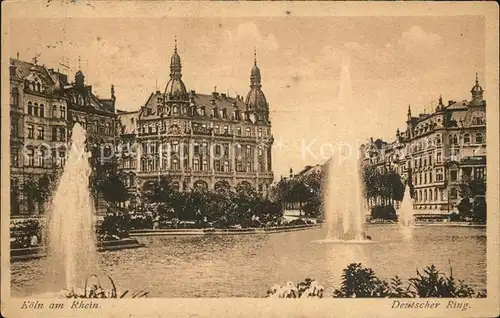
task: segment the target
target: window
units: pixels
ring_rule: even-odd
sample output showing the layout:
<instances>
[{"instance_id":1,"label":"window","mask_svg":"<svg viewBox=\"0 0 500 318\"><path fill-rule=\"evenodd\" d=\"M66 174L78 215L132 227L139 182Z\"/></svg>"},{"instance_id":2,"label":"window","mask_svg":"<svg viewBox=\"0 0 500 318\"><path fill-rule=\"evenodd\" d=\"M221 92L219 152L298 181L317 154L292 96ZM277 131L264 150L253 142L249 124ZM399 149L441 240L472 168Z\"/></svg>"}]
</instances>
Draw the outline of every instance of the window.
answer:
<instances>
[{"instance_id":1,"label":"window","mask_svg":"<svg viewBox=\"0 0 500 318\"><path fill-rule=\"evenodd\" d=\"M483 142L483 135L480 133L476 133L476 144L482 144Z\"/></svg>"},{"instance_id":2,"label":"window","mask_svg":"<svg viewBox=\"0 0 500 318\"><path fill-rule=\"evenodd\" d=\"M216 156L220 156L221 154L221 146L217 144L216 146L215 144L215 154Z\"/></svg>"},{"instance_id":3,"label":"window","mask_svg":"<svg viewBox=\"0 0 500 318\"><path fill-rule=\"evenodd\" d=\"M419 184L422 184L422 175L423 174L419 173Z\"/></svg>"},{"instance_id":4,"label":"window","mask_svg":"<svg viewBox=\"0 0 500 318\"><path fill-rule=\"evenodd\" d=\"M226 124L226 126L224 126L224 134L227 135L229 134L229 128Z\"/></svg>"},{"instance_id":5,"label":"window","mask_svg":"<svg viewBox=\"0 0 500 318\"><path fill-rule=\"evenodd\" d=\"M10 133L12 137L18 137L19 128L18 123L16 118L12 118L11 123L11 131Z\"/></svg>"},{"instance_id":6,"label":"window","mask_svg":"<svg viewBox=\"0 0 500 318\"><path fill-rule=\"evenodd\" d=\"M432 166L432 157L433 156L429 155L429 165Z\"/></svg>"},{"instance_id":7,"label":"window","mask_svg":"<svg viewBox=\"0 0 500 318\"><path fill-rule=\"evenodd\" d=\"M174 141L172 144L172 151L175 153L179 153L179 143L178 141Z\"/></svg>"},{"instance_id":8,"label":"window","mask_svg":"<svg viewBox=\"0 0 500 318\"><path fill-rule=\"evenodd\" d=\"M247 137L251 136L251 130L249 127L247 129L246 127L246 131L245 136L249 136Z\"/></svg>"},{"instance_id":9,"label":"window","mask_svg":"<svg viewBox=\"0 0 500 318\"><path fill-rule=\"evenodd\" d=\"M18 150L13 150L11 153L11 163L10 163L12 167L18 167L19 165L19 157L17 151Z\"/></svg>"},{"instance_id":10,"label":"window","mask_svg":"<svg viewBox=\"0 0 500 318\"><path fill-rule=\"evenodd\" d=\"M224 154L225 156L229 156L229 144L224 144L223 146L224 150Z\"/></svg>"},{"instance_id":11,"label":"window","mask_svg":"<svg viewBox=\"0 0 500 318\"><path fill-rule=\"evenodd\" d=\"M260 127L258 130L258 137L262 137L262 130Z\"/></svg>"},{"instance_id":12,"label":"window","mask_svg":"<svg viewBox=\"0 0 500 318\"><path fill-rule=\"evenodd\" d=\"M242 131L241 127L238 127L237 130L237 135L240 136L242 135Z\"/></svg>"},{"instance_id":13,"label":"window","mask_svg":"<svg viewBox=\"0 0 500 318\"><path fill-rule=\"evenodd\" d=\"M200 165L199 160L195 159L193 161L193 167L195 171L199 171L200 169Z\"/></svg>"},{"instance_id":14,"label":"window","mask_svg":"<svg viewBox=\"0 0 500 318\"><path fill-rule=\"evenodd\" d=\"M35 161L34 157L35 151L33 148L27 150L27 154L28 160L27 165L31 167L35 166L34 165L34 159Z\"/></svg>"},{"instance_id":15,"label":"window","mask_svg":"<svg viewBox=\"0 0 500 318\"><path fill-rule=\"evenodd\" d=\"M45 108L43 104L40 104L40 117L45 117Z\"/></svg>"},{"instance_id":16,"label":"window","mask_svg":"<svg viewBox=\"0 0 500 318\"><path fill-rule=\"evenodd\" d=\"M436 200L437 202L438 198L438 191L436 187L434 190L434 200Z\"/></svg>"},{"instance_id":17,"label":"window","mask_svg":"<svg viewBox=\"0 0 500 318\"><path fill-rule=\"evenodd\" d=\"M222 170L222 166L220 161L219 160L215 160L214 163L214 170L218 172Z\"/></svg>"},{"instance_id":18,"label":"window","mask_svg":"<svg viewBox=\"0 0 500 318\"><path fill-rule=\"evenodd\" d=\"M61 104L60 109L60 117L61 119L65 119L66 117L66 111L65 106L62 106Z\"/></svg>"},{"instance_id":19,"label":"window","mask_svg":"<svg viewBox=\"0 0 500 318\"><path fill-rule=\"evenodd\" d=\"M65 141L66 139L66 129L63 127L60 128L59 140L61 141Z\"/></svg>"},{"instance_id":20,"label":"window","mask_svg":"<svg viewBox=\"0 0 500 318\"><path fill-rule=\"evenodd\" d=\"M424 158L424 167L428 166L427 165L427 160L428 159Z\"/></svg>"},{"instance_id":21,"label":"window","mask_svg":"<svg viewBox=\"0 0 500 318\"><path fill-rule=\"evenodd\" d=\"M451 188L450 191L450 198L453 199L457 199L457 189L455 188Z\"/></svg>"},{"instance_id":22,"label":"window","mask_svg":"<svg viewBox=\"0 0 500 318\"><path fill-rule=\"evenodd\" d=\"M37 139L39 140L43 140L44 138L44 127L42 126L38 126L37 131L38 129Z\"/></svg>"},{"instance_id":23,"label":"window","mask_svg":"<svg viewBox=\"0 0 500 318\"><path fill-rule=\"evenodd\" d=\"M246 170L247 172L251 172L252 170L252 166L251 162L247 162L246 165Z\"/></svg>"},{"instance_id":24,"label":"window","mask_svg":"<svg viewBox=\"0 0 500 318\"><path fill-rule=\"evenodd\" d=\"M249 145L246 146L246 151L245 155L248 157L252 156L251 155L251 146Z\"/></svg>"},{"instance_id":25,"label":"window","mask_svg":"<svg viewBox=\"0 0 500 318\"><path fill-rule=\"evenodd\" d=\"M57 107L58 106L54 105L52 107L52 116L53 118L57 118Z\"/></svg>"},{"instance_id":26,"label":"window","mask_svg":"<svg viewBox=\"0 0 500 318\"><path fill-rule=\"evenodd\" d=\"M39 116L39 107L37 103L35 103L33 109L33 115L35 116Z\"/></svg>"},{"instance_id":27,"label":"window","mask_svg":"<svg viewBox=\"0 0 500 318\"><path fill-rule=\"evenodd\" d=\"M433 201L432 189L429 189L429 201Z\"/></svg>"},{"instance_id":28,"label":"window","mask_svg":"<svg viewBox=\"0 0 500 318\"><path fill-rule=\"evenodd\" d=\"M200 153L200 148L199 144L194 144L194 155L199 155Z\"/></svg>"},{"instance_id":29,"label":"window","mask_svg":"<svg viewBox=\"0 0 500 318\"><path fill-rule=\"evenodd\" d=\"M474 171L474 179L476 180L480 180L484 179L485 175L485 169L483 168L475 168Z\"/></svg>"},{"instance_id":30,"label":"window","mask_svg":"<svg viewBox=\"0 0 500 318\"><path fill-rule=\"evenodd\" d=\"M203 160L202 165L203 163L202 168L203 171L207 171L209 170L208 167L208 162L207 160Z\"/></svg>"},{"instance_id":31,"label":"window","mask_svg":"<svg viewBox=\"0 0 500 318\"><path fill-rule=\"evenodd\" d=\"M174 170L178 170L180 169L179 164L179 163L178 159L173 159L172 162L172 169Z\"/></svg>"},{"instance_id":32,"label":"window","mask_svg":"<svg viewBox=\"0 0 500 318\"><path fill-rule=\"evenodd\" d=\"M219 125L215 125L213 128L214 132L214 134L219 134Z\"/></svg>"},{"instance_id":33,"label":"window","mask_svg":"<svg viewBox=\"0 0 500 318\"><path fill-rule=\"evenodd\" d=\"M28 104L28 115L33 115L33 106L31 101L29 101Z\"/></svg>"},{"instance_id":34,"label":"window","mask_svg":"<svg viewBox=\"0 0 500 318\"><path fill-rule=\"evenodd\" d=\"M432 172L429 172L429 183L432 183L433 181Z\"/></svg>"},{"instance_id":35,"label":"window","mask_svg":"<svg viewBox=\"0 0 500 318\"><path fill-rule=\"evenodd\" d=\"M424 184L427 184L427 173L424 173Z\"/></svg>"},{"instance_id":36,"label":"window","mask_svg":"<svg viewBox=\"0 0 500 318\"><path fill-rule=\"evenodd\" d=\"M28 129L28 138L30 139L34 139L34 126L33 124L29 124L27 125Z\"/></svg>"},{"instance_id":37,"label":"window","mask_svg":"<svg viewBox=\"0 0 500 318\"><path fill-rule=\"evenodd\" d=\"M470 144L471 140L470 139L470 134L466 133L465 135L464 133L463 140L463 144L467 145Z\"/></svg>"},{"instance_id":38,"label":"window","mask_svg":"<svg viewBox=\"0 0 500 318\"><path fill-rule=\"evenodd\" d=\"M450 170L450 181L453 182L457 181L458 179L458 171L456 170Z\"/></svg>"},{"instance_id":39,"label":"window","mask_svg":"<svg viewBox=\"0 0 500 318\"><path fill-rule=\"evenodd\" d=\"M40 148L38 152L38 165L41 167L45 167L45 156L46 152L45 149L41 148Z\"/></svg>"},{"instance_id":40,"label":"window","mask_svg":"<svg viewBox=\"0 0 500 318\"><path fill-rule=\"evenodd\" d=\"M202 155L206 155L208 152L208 145L205 141L204 143L202 143L201 151Z\"/></svg>"},{"instance_id":41,"label":"window","mask_svg":"<svg viewBox=\"0 0 500 318\"><path fill-rule=\"evenodd\" d=\"M453 145L458 145L458 136L455 134L449 136L450 144Z\"/></svg>"},{"instance_id":42,"label":"window","mask_svg":"<svg viewBox=\"0 0 500 318\"><path fill-rule=\"evenodd\" d=\"M236 171L238 172L242 172L243 170L242 162L241 161L237 161L236 164Z\"/></svg>"},{"instance_id":43,"label":"window","mask_svg":"<svg viewBox=\"0 0 500 318\"><path fill-rule=\"evenodd\" d=\"M173 108L173 114L176 115L178 114L178 106L174 105Z\"/></svg>"},{"instance_id":44,"label":"window","mask_svg":"<svg viewBox=\"0 0 500 318\"><path fill-rule=\"evenodd\" d=\"M427 201L428 197L427 196L427 190L424 190L424 201Z\"/></svg>"},{"instance_id":45,"label":"window","mask_svg":"<svg viewBox=\"0 0 500 318\"><path fill-rule=\"evenodd\" d=\"M11 105L15 106L19 105L19 92L17 88L12 88L11 91Z\"/></svg>"}]
</instances>

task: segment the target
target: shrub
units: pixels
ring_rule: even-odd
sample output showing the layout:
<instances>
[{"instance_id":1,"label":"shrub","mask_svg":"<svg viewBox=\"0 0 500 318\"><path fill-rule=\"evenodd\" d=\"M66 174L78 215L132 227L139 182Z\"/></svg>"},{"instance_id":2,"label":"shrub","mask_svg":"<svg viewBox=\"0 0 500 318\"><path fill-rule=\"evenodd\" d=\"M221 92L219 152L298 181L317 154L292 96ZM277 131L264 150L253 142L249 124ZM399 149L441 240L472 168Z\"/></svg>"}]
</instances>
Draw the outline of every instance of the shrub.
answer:
<instances>
[{"instance_id":1,"label":"shrub","mask_svg":"<svg viewBox=\"0 0 500 318\"><path fill-rule=\"evenodd\" d=\"M388 205L384 206L376 205L378 206L374 206L371 210L371 215L372 219L378 219L396 221L397 219L396 211L394 207L392 205Z\"/></svg>"},{"instance_id":2,"label":"shrub","mask_svg":"<svg viewBox=\"0 0 500 318\"><path fill-rule=\"evenodd\" d=\"M417 277L410 278L406 287L398 276L393 277L390 284L385 281L378 278L372 269L363 267L360 263L351 263L343 271L341 285L340 289L335 289L332 297L339 298L414 298L437 297L469 298L473 297L482 298L486 297L486 291L475 293L473 289L459 280L458 283L453 277L451 267L449 277L443 273L439 272L434 265L429 266L424 269L422 274L417 269ZM295 286L291 281L282 286L278 285L274 285L267 293L267 297L290 298L313 297L322 297L324 288L314 280L308 278Z\"/></svg>"},{"instance_id":3,"label":"shrub","mask_svg":"<svg viewBox=\"0 0 500 318\"><path fill-rule=\"evenodd\" d=\"M274 285L269 289L267 293L267 297L276 298L323 298L324 287L318 284L314 279L307 278L303 281L296 285L291 282L287 282L285 285L281 286L278 284Z\"/></svg>"}]
</instances>

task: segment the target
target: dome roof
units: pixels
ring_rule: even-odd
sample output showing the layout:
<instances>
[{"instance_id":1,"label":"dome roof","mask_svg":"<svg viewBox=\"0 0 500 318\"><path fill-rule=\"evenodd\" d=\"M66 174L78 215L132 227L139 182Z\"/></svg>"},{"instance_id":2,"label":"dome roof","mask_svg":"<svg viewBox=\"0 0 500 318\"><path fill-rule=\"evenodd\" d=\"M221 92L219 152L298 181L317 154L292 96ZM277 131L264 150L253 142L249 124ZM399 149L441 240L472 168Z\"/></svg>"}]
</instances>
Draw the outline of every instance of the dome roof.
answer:
<instances>
[{"instance_id":1,"label":"dome roof","mask_svg":"<svg viewBox=\"0 0 500 318\"><path fill-rule=\"evenodd\" d=\"M247 95L245 102L249 110L252 109L256 109L263 108L267 107L268 104L265 96L261 89L255 87L251 89Z\"/></svg>"},{"instance_id":2,"label":"dome roof","mask_svg":"<svg viewBox=\"0 0 500 318\"><path fill-rule=\"evenodd\" d=\"M483 88L479 85L478 76L476 72L476 81L474 86L472 87L471 92L474 93L481 93L483 92Z\"/></svg>"},{"instance_id":3,"label":"dome roof","mask_svg":"<svg viewBox=\"0 0 500 318\"><path fill-rule=\"evenodd\" d=\"M171 61L171 70L176 70L180 68L181 66L181 59L178 53L176 47L173 56L172 54Z\"/></svg>"},{"instance_id":4,"label":"dome roof","mask_svg":"<svg viewBox=\"0 0 500 318\"><path fill-rule=\"evenodd\" d=\"M166 86L165 90L165 94L166 94L173 97L176 96L178 97L182 97L187 95L187 91L185 85L182 80L174 78L173 78L171 79L170 79Z\"/></svg>"}]
</instances>

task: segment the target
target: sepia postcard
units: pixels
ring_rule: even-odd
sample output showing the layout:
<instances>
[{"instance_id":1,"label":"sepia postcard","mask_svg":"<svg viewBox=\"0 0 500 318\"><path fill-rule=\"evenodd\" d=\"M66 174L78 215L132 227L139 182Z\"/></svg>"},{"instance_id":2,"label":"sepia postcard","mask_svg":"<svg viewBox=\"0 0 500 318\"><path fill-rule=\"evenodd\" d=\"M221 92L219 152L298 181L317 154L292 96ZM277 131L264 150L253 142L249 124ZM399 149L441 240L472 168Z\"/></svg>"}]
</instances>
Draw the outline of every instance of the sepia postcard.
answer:
<instances>
[{"instance_id":1,"label":"sepia postcard","mask_svg":"<svg viewBox=\"0 0 500 318\"><path fill-rule=\"evenodd\" d=\"M1 312L4 317L494 317L500 315L499 244L499 8L495 2L482 2L144 1L44 1L6 1L2 2Z\"/></svg>"}]
</instances>

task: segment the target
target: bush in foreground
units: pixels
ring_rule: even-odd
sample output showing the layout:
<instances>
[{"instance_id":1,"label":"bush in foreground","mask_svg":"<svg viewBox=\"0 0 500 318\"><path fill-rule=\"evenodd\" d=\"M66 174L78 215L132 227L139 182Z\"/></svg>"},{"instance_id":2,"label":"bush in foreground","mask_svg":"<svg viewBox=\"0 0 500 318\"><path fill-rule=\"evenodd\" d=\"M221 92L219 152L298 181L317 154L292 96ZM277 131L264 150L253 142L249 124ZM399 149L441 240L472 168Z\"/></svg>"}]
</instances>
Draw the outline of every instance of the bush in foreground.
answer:
<instances>
[{"instance_id":1,"label":"bush in foreground","mask_svg":"<svg viewBox=\"0 0 500 318\"><path fill-rule=\"evenodd\" d=\"M402 280L397 276L391 279L391 284L378 278L372 269L363 267L360 263L353 263L343 270L342 279L340 289L335 289L333 293L333 298L424 298L428 297L447 298L473 298L471 297L483 298L487 296L485 291L476 293L474 290L460 280L455 281L450 268L450 276L438 271L434 265L429 266L424 269L422 273L417 270L417 276L409 279L407 285L403 284ZM296 285L290 282L282 286L274 284L267 293L267 297L288 298L303 298L307 297L322 298L323 294L324 288L314 280L308 278L304 281Z\"/></svg>"}]
</instances>

